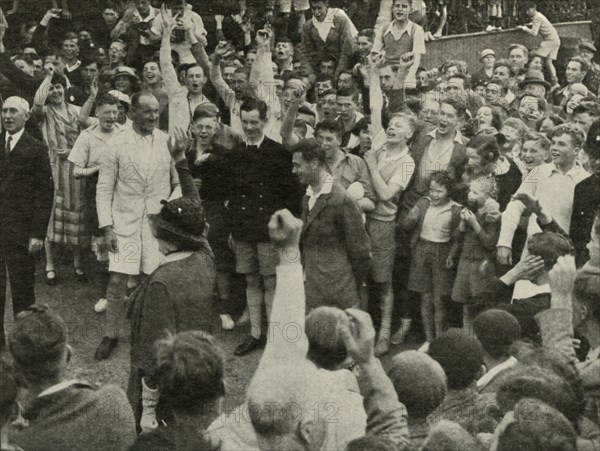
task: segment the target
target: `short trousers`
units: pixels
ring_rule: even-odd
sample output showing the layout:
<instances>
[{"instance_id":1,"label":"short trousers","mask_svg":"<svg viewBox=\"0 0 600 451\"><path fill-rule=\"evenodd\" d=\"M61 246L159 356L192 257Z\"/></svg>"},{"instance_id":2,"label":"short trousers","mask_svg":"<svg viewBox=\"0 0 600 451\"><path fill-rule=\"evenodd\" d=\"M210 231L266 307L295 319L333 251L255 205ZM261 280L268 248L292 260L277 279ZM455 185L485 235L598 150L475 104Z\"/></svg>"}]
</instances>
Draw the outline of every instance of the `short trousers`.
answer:
<instances>
[{"instance_id":1,"label":"short trousers","mask_svg":"<svg viewBox=\"0 0 600 451\"><path fill-rule=\"evenodd\" d=\"M534 54L545 58L549 57L553 60L557 59L558 52L561 44L560 41L545 40L540 43L538 48L534 50Z\"/></svg>"},{"instance_id":2,"label":"short trousers","mask_svg":"<svg viewBox=\"0 0 600 451\"><path fill-rule=\"evenodd\" d=\"M371 241L371 260L370 275L374 282L381 283L392 281L392 274L394 263L396 246L395 235L395 221L382 221L368 217L366 223L366 229Z\"/></svg>"},{"instance_id":3,"label":"short trousers","mask_svg":"<svg viewBox=\"0 0 600 451\"><path fill-rule=\"evenodd\" d=\"M304 11L310 9L309 0L280 0L280 9L282 13L290 13L292 9L292 3L294 11Z\"/></svg>"},{"instance_id":4,"label":"short trousers","mask_svg":"<svg viewBox=\"0 0 600 451\"><path fill-rule=\"evenodd\" d=\"M258 272L261 276L270 276L276 274L276 256L275 249L272 243L268 242L251 243L238 241L234 241L234 250L236 265L236 272L242 274L249 274Z\"/></svg>"},{"instance_id":5,"label":"short trousers","mask_svg":"<svg viewBox=\"0 0 600 451\"><path fill-rule=\"evenodd\" d=\"M162 259L162 255L159 250L158 243L152 232L148 217L144 215L140 229L130 236L124 236L117 233L118 247L118 253L109 252L109 272L116 272L131 275L137 275L141 273L150 274L158 268Z\"/></svg>"},{"instance_id":6,"label":"short trousers","mask_svg":"<svg viewBox=\"0 0 600 451\"><path fill-rule=\"evenodd\" d=\"M446 261L448 257L450 249L450 243L437 243L423 240L419 240L413 252L413 256L411 264L408 287L411 290L420 293L431 293L435 296L446 296L451 293L454 281L454 270L446 268Z\"/></svg>"}]
</instances>

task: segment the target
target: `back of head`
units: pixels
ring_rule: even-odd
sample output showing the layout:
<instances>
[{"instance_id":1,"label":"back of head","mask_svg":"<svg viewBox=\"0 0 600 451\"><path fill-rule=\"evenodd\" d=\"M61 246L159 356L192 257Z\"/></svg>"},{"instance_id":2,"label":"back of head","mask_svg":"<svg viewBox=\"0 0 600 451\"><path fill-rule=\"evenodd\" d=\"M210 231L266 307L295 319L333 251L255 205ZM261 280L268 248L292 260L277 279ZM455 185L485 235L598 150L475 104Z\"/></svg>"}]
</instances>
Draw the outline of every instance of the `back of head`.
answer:
<instances>
[{"instance_id":1,"label":"back of head","mask_svg":"<svg viewBox=\"0 0 600 451\"><path fill-rule=\"evenodd\" d=\"M18 315L15 320L15 326L8 338L8 348L14 362L15 368L25 379L27 383L37 384L59 380L62 369L67 346L67 328L65 323L59 315L50 310L49 306L32 306Z\"/></svg>"},{"instance_id":2,"label":"back of head","mask_svg":"<svg viewBox=\"0 0 600 451\"><path fill-rule=\"evenodd\" d=\"M574 255L574 248L569 238L565 235L553 232L542 232L532 235L527 241L527 248L530 254L532 255L541 257L544 261L544 266L547 271L551 270L556 263L558 257L566 255Z\"/></svg>"},{"instance_id":3,"label":"back of head","mask_svg":"<svg viewBox=\"0 0 600 451\"><path fill-rule=\"evenodd\" d=\"M223 352L213 337L203 332L197 331L185 331L158 341L155 346L155 355L154 376L157 382L161 396L161 403L165 402L174 412L187 415L198 415L204 413L207 406L216 401L225 394L224 381L224 363Z\"/></svg>"},{"instance_id":4,"label":"back of head","mask_svg":"<svg viewBox=\"0 0 600 451\"><path fill-rule=\"evenodd\" d=\"M320 163L324 164L326 160L326 153L322 146L313 138L301 140L290 148L292 154L296 153L300 153L305 161L311 161L317 159Z\"/></svg>"},{"instance_id":5,"label":"back of head","mask_svg":"<svg viewBox=\"0 0 600 451\"><path fill-rule=\"evenodd\" d=\"M413 351L405 351L394 356L388 373L400 401L406 408L410 419L424 419L430 414L442 403L447 391L446 376L440 364L424 353Z\"/></svg>"},{"instance_id":6,"label":"back of head","mask_svg":"<svg viewBox=\"0 0 600 451\"><path fill-rule=\"evenodd\" d=\"M340 331L340 326L349 324L348 317L344 311L338 308L322 306L311 311L307 316L305 322L305 331L309 344L307 358L320 367L329 370L336 370L347 359L347 351L342 337Z\"/></svg>"},{"instance_id":7,"label":"back of head","mask_svg":"<svg viewBox=\"0 0 600 451\"><path fill-rule=\"evenodd\" d=\"M319 449L325 437L326 425L322 412L315 412L315 404L319 410L327 403L331 394L331 389L325 381L327 381L314 366L307 361L302 360L276 366L267 371L259 369L252 380L247 391L249 414L261 450L296 449L300 448L311 449Z\"/></svg>"},{"instance_id":8,"label":"back of head","mask_svg":"<svg viewBox=\"0 0 600 451\"><path fill-rule=\"evenodd\" d=\"M564 416L554 408L537 399L527 398L518 402L514 407L514 412L508 414L502 422L506 427L499 433L496 451L575 451L577 438L575 430Z\"/></svg>"},{"instance_id":9,"label":"back of head","mask_svg":"<svg viewBox=\"0 0 600 451\"><path fill-rule=\"evenodd\" d=\"M476 337L481 344L485 352L493 358L508 358L510 355L510 346L519 338L520 332L519 321L511 314L505 311L496 309L490 309L477 316L474 322L474 332Z\"/></svg>"},{"instance_id":10,"label":"back of head","mask_svg":"<svg viewBox=\"0 0 600 451\"><path fill-rule=\"evenodd\" d=\"M462 426L454 422L443 420L433 426L422 448L419 449L422 451L446 451L450 450L473 451L485 451L483 445L466 431Z\"/></svg>"},{"instance_id":11,"label":"back of head","mask_svg":"<svg viewBox=\"0 0 600 451\"><path fill-rule=\"evenodd\" d=\"M455 329L451 329L431 342L429 349L428 354L441 365L447 377L448 388L452 390L460 390L468 387L476 381L480 375L483 363L483 350L480 343L475 339L470 337L461 330Z\"/></svg>"},{"instance_id":12,"label":"back of head","mask_svg":"<svg viewBox=\"0 0 600 451\"><path fill-rule=\"evenodd\" d=\"M571 387L566 380L549 370L536 366L526 366L511 370L504 375L496 393L497 402L503 413L511 411L519 401L525 398L533 398L538 399L555 408L568 418L572 424L576 424L579 417L579 405Z\"/></svg>"}]
</instances>

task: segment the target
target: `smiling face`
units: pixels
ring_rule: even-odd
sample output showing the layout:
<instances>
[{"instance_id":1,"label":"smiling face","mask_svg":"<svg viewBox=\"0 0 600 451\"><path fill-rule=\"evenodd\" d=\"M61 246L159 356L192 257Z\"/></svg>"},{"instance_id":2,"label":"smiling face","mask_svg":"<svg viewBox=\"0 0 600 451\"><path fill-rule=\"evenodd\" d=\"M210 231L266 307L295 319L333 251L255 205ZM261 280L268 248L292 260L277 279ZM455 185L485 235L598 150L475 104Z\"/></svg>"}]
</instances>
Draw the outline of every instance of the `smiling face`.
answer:
<instances>
[{"instance_id":1,"label":"smiling face","mask_svg":"<svg viewBox=\"0 0 600 451\"><path fill-rule=\"evenodd\" d=\"M96 115L99 121L99 124L102 130L106 132L110 132L114 127L114 125L117 121L119 113L118 104L111 105L105 104L100 106L96 110Z\"/></svg>"},{"instance_id":2,"label":"smiling face","mask_svg":"<svg viewBox=\"0 0 600 451\"><path fill-rule=\"evenodd\" d=\"M566 79L569 84L577 83L581 83L585 77L586 73L582 71L581 63L576 61L570 61L567 66L565 74Z\"/></svg>"},{"instance_id":3,"label":"smiling face","mask_svg":"<svg viewBox=\"0 0 600 451\"><path fill-rule=\"evenodd\" d=\"M392 7L392 14L394 19L400 22L403 22L407 20L411 11L411 2L406 0L394 0Z\"/></svg>"},{"instance_id":4,"label":"smiling face","mask_svg":"<svg viewBox=\"0 0 600 451\"><path fill-rule=\"evenodd\" d=\"M114 82L115 89L126 94L127 94L131 93L132 87L132 82L131 78L127 75L123 74L116 76Z\"/></svg>"},{"instance_id":5,"label":"smiling face","mask_svg":"<svg viewBox=\"0 0 600 451\"><path fill-rule=\"evenodd\" d=\"M67 60L76 59L79 53L79 50L78 43L77 39L67 39L63 42L62 49Z\"/></svg>"},{"instance_id":6,"label":"smiling face","mask_svg":"<svg viewBox=\"0 0 600 451\"><path fill-rule=\"evenodd\" d=\"M513 66L513 68L518 69L522 69L526 66L527 61L526 57L522 49L518 48L514 48L514 49L510 51L509 58L510 61Z\"/></svg>"},{"instance_id":7,"label":"smiling face","mask_svg":"<svg viewBox=\"0 0 600 451\"><path fill-rule=\"evenodd\" d=\"M475 207L479 207L483 206L488 197L487 193L482 190L479 183L474 182L470 185L469 189L468 198L468 204Z\"/></svg>"},{"instance_id":8,"label":"smiling face","mask_svg":"<svg viewBox=\"0 0 600 451\"><path fill-rule=\"evenodd\" d=\"M48 102L54 105L61 105L64 101L64 88L61 84L57 84L51 85L48 90Z\"/></svg>"},{"instance_id":9,"label":"smiling face","mask_svg":"<svg viewBox=\"0 0 600 451\"><path fill-rule=\"evenodd\" d=\"M196 119L192 126L192 132L196 138L205 149L212 141L217 131L218 124L216 117L205 117Z\"/></svg>"},{"instance_id":10,"label":"smiling face","mask_svg":"<svg viewBox=\"0 0 600 451\"><path fill-rule=\"evenodd\" d=\"M308 185L313 182L316 178L318 168L318 164L317 160L307 161L303 159L302 153L298 152L293 153L292 165L293 163L292 171L298 178L300 184L304 185Z\"/></svg>"},{"instance_id":11,"label":"smiling face","mask_svg":"<svg viewBox=\"0 0 600 451\"><path fill-rule=\"evenodd\" d=\"M109 60L110 64L114 66L114 65L123 63L126 55L125 46L122 42L112 42L109 48Z\"/></svg>"},{"instance_id":12,"label":"smiling face","mask_svg":"<svg viewBox=\"0 0 600 451\"><path fill-rule=\"evenodd\" d=\"M527 170L530 170L545 163L548 158L549 152L544 150L539 144L539 142L531 140L529 141L525 141L522 146L520 155L523 162L525 163Z\"/></svg>"},{"instance_id":13,"label":"smiling face","mask_svg":"<svg viewBox=\"0 0 600 451\"><path fill-rule=\"evenodd\" d=\"M29 111L23 108L22 105L9 98L2 106L1 116L3 129L12 134L19 132L23 129L30 115Z\"/></svg>"},{"instance_id":14,"label":"smiling face","mask_svg":"<svg viewBox=\"0 0 600 451\"><path fill-rule=\"evenodd\" d=\"M367 56L371 51L373 47L373 42L371 42L369 38L365 36L359 36L357 39L357 44L359 51L362 56Z\"/></svg>"},{"instance_id":15,"label":"smiling face","mask_svg":"<svg viewBox=\"0 0 600 451\"><path fill-rule=\"evenodd\" d=\"M528 64L529 71L530 70L542 71L543 70L544 62L543 58L541 56L535 55L537 56L533 56Z\"/></svg>"},{"instance_id":16,"label":"smiling face","mask_svg":"<svg viewBox=\"0 0 600 451\"><path fill-rule=\"evenodd\" d=\"M492 113L492 108L488 106L481 106L477 112L477 118L479 122L479 128L485 128L492 127L493 114Z\"/></svg>"},{"instance_id":17,"label":"smiling face","mask_svg":"<svg viewBox=\"0 0 600 451\"><path fill-rule=\"evenodd\" d=\"M251 111L241 111L241 118L242 128L247 139L252 142L256 142L262 136L267 122L266 118L261 120L258 110L253 110Z\"/></svg>"},{"instance_id":18,"label":"smiling face","mask_svg":"<svg viewBox=\"0 0 600 451\"><path fill-rule=\"evenodd\" d=\"M142 75L143 79L146 84L151 86L159 83L162 81L162 77L159 65L155 62L149 62L144 65Z\"/></svg>"},{"instance_id":19,"label":"smiling face","mask_svg":"<svg viewBox=\"0 0 600 451\"><path fill-rule=\"evenodd\" d=\"M188 69L185 79L185 84L191 94L198 95L202 93L202 90L206 82L206 78L204 72L202 68L198 66Z\"/></svg>"},{"instance_id":20,"label":"smiling face","mask_svg":"<svg viewBox=\"0 0 600 451\"><path fill-rule=\"evenodd\" d=\"M449 198L448 189L444 186L434 181L431 181L429 191L429 196L431 199L431 204L435 206L441 205L445 203Z\"/></svg>"},{"instance_id":21,"label":"smiling face","mask_svg":"<svg viewBox=\"0 0 600 451\"><path fill-rule=\"evenodd\" d=\"M138 106L132 108L132 119L135 127L139 130L145 133L151 133L156 127L158 123L159 113L159 104L156 98L152 95L140 95Z\"/></svg>"},{"instance_id":22,"label":"smiling face","mask_svg":"<svg viewBox=\"0 0 600 451\"><path fill-rule=\"evenodd\" d=\"M566 168L572 166L576 159L580 149L576 147L572 137L568 133L563 133L561 136L552 136L551 154L553 162L559 167Z\"/></svg>"},{"instance_id":23,"label":"smiling face","mask_svg":"<svg viewBox=\"0 0 600 451\"><path fill-rule=\"evenodd\" d=\"M388 126L386 130L387 142L391 144L397 144L404 145L408 139L412 136L411 128L407 118L403 117L392 117L389 122Z\"/></svg>"},{"instance_id":24,"label":"smiling face","mask_svg":"<svg viewBox=\"0 0 600 451\"><path fill-rule=\"evenodd\" d=\"M438 133L441 135L454 135L459 124L459 118L457 112L454 107L446 103L442 103L440 107L440 113L438 123Z\"/></svg>"}]
</instances>

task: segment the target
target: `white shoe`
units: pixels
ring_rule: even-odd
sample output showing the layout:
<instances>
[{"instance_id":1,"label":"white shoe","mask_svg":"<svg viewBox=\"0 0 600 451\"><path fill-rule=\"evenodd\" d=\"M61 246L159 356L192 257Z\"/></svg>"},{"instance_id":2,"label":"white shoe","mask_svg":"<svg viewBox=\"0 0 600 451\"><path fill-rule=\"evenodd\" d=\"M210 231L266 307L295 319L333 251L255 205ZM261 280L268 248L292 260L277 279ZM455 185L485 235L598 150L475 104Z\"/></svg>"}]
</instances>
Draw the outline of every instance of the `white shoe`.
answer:
<instances>
[{"instance_id":1,"label":"white shoe","mask_svg":"<svg viewBox=\"0 0 600 451\"><path fill-rule=\"evenodd\" d=\"M418 352L427 353L429 349L430 343L426 341L418 350Z\"/></svg>"},{"instance_id":2,"label":"white shoe","mask_svg":"<svg viewBox=\"0 0 600 451\"><path fill-rule=\"evenodd\" d=\"M411 320L403 319L401 323L401 325L398 331L393 335L391 339L391 343L395 345L403 343L411 327Z\"/></svg>"},{"instance_id":3,"label":"white shoe","mask_svg":"<svg viewBox=\"0 0 600 451\"><path fill-rule=\"evenodd\" d=\"M246 307L241 317L238 319L236 324L239 326L242 326L249 323L250 321L248 310Z\"/></svg>"},{"instance_id":4,"label":"white shoe","mask_svg":"<svg viewBox=\"0 0 600 451\"><path fill-rule=\"evenodd\" d=\"M490 32L495 31L495 27L491 25L488 25L486 29L485 30L486 32Z\"/></svg>"},{"instance_id":5,"label":"white shoe","mask_svg":"<svg viewBox=\"0 0 600 451\"><path fill-rule=\"evenodd\" d=\"M107 307L107 300L106 298L102 298L95 304L94 309L94 311L97 313L101 313L106 311Z\"/></svg>"},{"instance_id":6,"label":"white shoe","mask_svg":"<svg viewBox=\"0 0 600 451\"><path fill-rule=\"evenodd\" d=\"M226 330L230 330L234 329L235 325L235 323L229 314L221 314L220 316L222 329Z\"/></svg>"}]
</instances>

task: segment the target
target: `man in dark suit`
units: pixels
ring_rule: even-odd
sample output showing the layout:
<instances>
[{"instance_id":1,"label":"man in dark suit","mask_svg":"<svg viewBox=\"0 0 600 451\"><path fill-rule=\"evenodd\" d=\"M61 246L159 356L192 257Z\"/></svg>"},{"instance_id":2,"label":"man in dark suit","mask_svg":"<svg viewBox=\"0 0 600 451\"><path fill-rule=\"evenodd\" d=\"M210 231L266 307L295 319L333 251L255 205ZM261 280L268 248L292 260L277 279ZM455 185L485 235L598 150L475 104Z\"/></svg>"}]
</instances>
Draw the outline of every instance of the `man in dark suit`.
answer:
<instances>
[{"instance_id":1,"label":"man in dark suit","mask_svg":"<svg viewBox=\"0 0 600 451\"><path fill-rule=\"evenodd\" d=\"M245 275L247 286L246 290L251 328L251 335L235 349L235 355L244 355L264 344L261 331L262 304L265 303L269 315L275 291L275 253L269 238L268 225L271 216L275 211L286 208L295 214L300 214L300 193L299 186L292 173L291 155L283 146L265 136L264 132L267 122L267 106L265 101L250 99L244 101L240 108L240 117L245 138L245 142L233 148L231 152L223 157L223 163L230 174L227 190L228 207L230 212L233 243L237 272Z\"/></svg>"},{"instance_id":2,"label":"man in dark suit","mask_svg":"<svg viewBox=\"0 0 600 451\"><path fill-rule=\"evenodd\" d=\"M46 145L25 133L24 128L30 114L30 108L27 101L19 97L10 97L3 103L1 115L3 131L0 135L0 325L2 330L0 347L4 345L4 317L7 282L7 272L11 287L13 310L15 315L35 303L34 285L35 265L34 255L42 249L52 208L54 192L54 184Z\"/></svg>"},{"instance_id":3,"label":"man in dark suit","mask_svg":"<svg viewBox=\"0 0 600 451\"><path fill-rule=\"evenodd\" d=\"M359 303L358 289L365 282L370 266L370 240L363 221L361 209L355 199L327 172L326 151L313 139L301 141L292 147L293 159L293 171L298 177L301 184L308 185L303 202L302 212L303 228L301 240L303 263L305 275L305 287L307 310L322 306L335 306L343 309L357 307Z\"/></svg>"}]
</instances>

